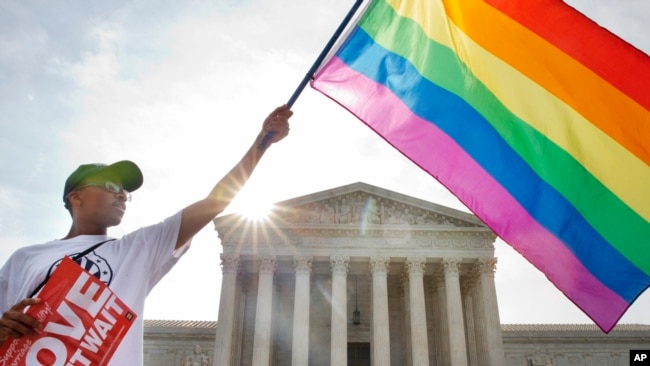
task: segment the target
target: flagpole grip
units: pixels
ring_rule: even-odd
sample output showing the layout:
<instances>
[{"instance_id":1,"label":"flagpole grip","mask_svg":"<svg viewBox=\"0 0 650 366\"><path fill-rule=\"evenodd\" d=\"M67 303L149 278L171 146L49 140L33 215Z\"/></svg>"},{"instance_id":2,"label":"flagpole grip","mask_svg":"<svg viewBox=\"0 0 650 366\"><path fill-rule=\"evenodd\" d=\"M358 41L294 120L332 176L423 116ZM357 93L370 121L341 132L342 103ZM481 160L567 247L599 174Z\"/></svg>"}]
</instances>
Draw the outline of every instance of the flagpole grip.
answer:
<instances>
[{"instance_id":1,"label":"flagpole grip","mask_svg":"<svg viewBox=\"0 0 650 366\"><path fill-rule=\"evenodd\" d=\"M348 12L345 17L321 52L289 99L286 105L290 109L296 101L321 64L332 48L364 0L356 0L354 4ZM261 140L258 146L260 149L265 150L270 144L270 142L275 133L273 132L268 132Z\"/></svg>"}]
</instances>

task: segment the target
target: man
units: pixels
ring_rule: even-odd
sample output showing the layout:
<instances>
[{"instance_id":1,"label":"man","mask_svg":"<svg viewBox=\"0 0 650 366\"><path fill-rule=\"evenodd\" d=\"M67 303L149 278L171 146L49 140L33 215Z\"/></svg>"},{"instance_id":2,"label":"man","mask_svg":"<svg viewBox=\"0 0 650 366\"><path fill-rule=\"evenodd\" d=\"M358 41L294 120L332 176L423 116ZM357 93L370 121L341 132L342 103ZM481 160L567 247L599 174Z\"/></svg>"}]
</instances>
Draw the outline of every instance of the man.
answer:
<instances>
[{"instance_id":1,"label":"man","mask_svg":"<svg viewBox=\"0 0 650 366\"><path fill-rule=\"evenodd\" d=\"M0 345L9 338L16 338L33 335L42 330L44 326L35 319L24 314L25 307L39 303L40 299L29 296L46 279L63 257L83 252L94 245L101 244L78 261L109 286L114 293L138 315L137 323L133 325L111 359L110 365L129 365L142 364L142 315L145 297L155 285L171 268L185 251L185 245L200 230L225 209L252 173L266 149L266 145L277 142L287 136L289 129L288 120L293 113L285 106L277 107L265 120L262 129L253 144L238 163L215 186L207 197L192 204L160 223L139 229L116 240L111 240L107 235L107 228L120 224L131 192L142 186L143 179L139 167L130 161L122 161L109 165L93 164L80 166L67 180L64 189L63 200L72 217L72 223L68 234L62 239L39 245L25 247L15 252L0 270ZM262 145L262 140L267 133L270 139Z\"/></svg>"}]
</instances>

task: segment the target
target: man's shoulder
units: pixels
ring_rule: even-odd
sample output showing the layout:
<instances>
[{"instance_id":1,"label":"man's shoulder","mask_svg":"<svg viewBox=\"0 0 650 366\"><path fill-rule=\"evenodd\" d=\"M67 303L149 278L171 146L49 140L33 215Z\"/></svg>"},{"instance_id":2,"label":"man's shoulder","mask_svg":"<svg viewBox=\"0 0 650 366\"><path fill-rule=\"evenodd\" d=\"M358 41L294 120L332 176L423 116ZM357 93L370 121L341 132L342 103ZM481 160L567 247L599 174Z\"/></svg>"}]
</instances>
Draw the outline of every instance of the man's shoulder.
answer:
<instances>
[{"instance_id":1,"label":"man's shoulder","mask_svg":"<svg viewBox=\"0 0 650 366\"><path fill-rule=\"evenodd\" d=\"M55 246L57 241L58 243L60 240L56 239L47 242L34 244L29 244L19 248L15 250L12 256L20 256L29 255L34 252L39 252L50 249L54 244Z\"/></svg>"},{"instance_id":2,"label":"man's shoulder","mask_svg":"<svg viewBox=\"0 0 650 366\"><path fill-rule=\"evenodd\" d=\"M56 252L54 253L62 252L66 252L70 250L74 250L80 248L84 248L99 241L97 240L88 238L83 240L66 240L56 239L41 243L27 245L17 249L11 256L14 257L22 258L31 256L37 253L43 254L41 253Z\"/></svg>"}]
</instances>

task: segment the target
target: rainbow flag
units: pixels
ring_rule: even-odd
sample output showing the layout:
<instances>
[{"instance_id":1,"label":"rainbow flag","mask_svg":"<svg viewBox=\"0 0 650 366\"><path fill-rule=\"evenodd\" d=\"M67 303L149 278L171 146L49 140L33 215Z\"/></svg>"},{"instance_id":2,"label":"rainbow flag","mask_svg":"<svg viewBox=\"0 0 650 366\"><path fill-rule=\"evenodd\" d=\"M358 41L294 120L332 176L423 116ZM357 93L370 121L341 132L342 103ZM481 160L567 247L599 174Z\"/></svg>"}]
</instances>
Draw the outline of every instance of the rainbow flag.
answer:
<instances>
[{"instance_id":1,"label":"rainbow flag","mask_svg":"<svg viewBox=\"0 0 650 366\"><path fill-rule=\"evenodd\" d=\"M567 296L607 334L633 302L650 284L650 58L559 0L374 0L369 4L341 46L316 74L311 86L342 105L402 153L442 183L495 232L548 277Z\"/></svg>"}]
</instances>

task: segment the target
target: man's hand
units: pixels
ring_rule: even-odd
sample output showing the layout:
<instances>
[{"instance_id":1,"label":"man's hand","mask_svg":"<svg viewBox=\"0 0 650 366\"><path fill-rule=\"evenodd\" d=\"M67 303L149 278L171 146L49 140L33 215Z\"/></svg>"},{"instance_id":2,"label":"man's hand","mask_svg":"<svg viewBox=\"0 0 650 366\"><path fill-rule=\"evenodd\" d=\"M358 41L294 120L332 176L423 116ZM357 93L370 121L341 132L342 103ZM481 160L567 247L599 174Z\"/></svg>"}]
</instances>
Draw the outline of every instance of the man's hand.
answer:
<instances>
[{"instance_id":1,"label":"man's hand","mask_svg":"<svg viewBox=\"0 0 650 366\"><path fill-rule=\"evenodd\" d=\"M40 322L24 313L25 308L31 305L40 303L40 299L36 298L27 298L16 304L3 314L0 320L0 346L10 337L13 338L19 338L26 335L36 335L38 331L42 330L43 326Z\"/></svg>"},{"instance_id":2,"label":"man's hand","mask_svg":"<svg viewBox=\"0 0 650 366\"><path fill-rule=\"evenodd\" d=\"M293 112L285 105L284 105L277 108L267 116L263 124L262 130L257 138L256 145L265 150L270 144L280 141L289 134L289 126L288 119L292 116Z\"/></svg>"}]
</instances>

